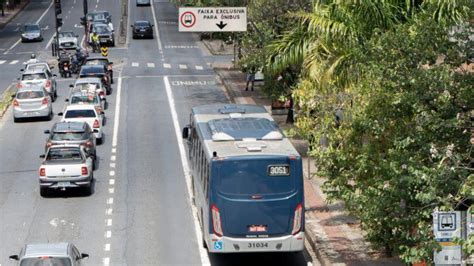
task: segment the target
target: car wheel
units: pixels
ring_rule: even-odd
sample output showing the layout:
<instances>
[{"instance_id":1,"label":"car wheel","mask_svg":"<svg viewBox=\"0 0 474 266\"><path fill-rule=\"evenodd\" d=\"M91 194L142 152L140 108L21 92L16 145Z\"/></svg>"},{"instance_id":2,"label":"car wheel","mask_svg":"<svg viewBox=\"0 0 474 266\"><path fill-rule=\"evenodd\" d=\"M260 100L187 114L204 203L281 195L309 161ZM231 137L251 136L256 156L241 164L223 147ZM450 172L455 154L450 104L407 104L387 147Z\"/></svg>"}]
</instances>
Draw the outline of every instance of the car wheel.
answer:
<instances>
[{"instance_id":1,"label":"car wheel","mask_svg":"<svg viewBox=\"0 0 474 266\"><path fill-rule=\"evenodd\" d=\"M13 117L14 122L17 123L19 122L19 118Z\"/></svg>"},{"instance_id":2,"label":"car wheel","mask_svg":"<svg viewBox=\"0 0 474 266\"><path fill-rule=\"evenodd\" d=\"M111 47L115 47L115 42L114 40L111 44Z\"/></svg>"},{"instance_id":3,"label":"car wheel","mask_svg":"<svg viewBox=\"0 0 474 266\"><path fill-rule=\"evenodd\" d=\"M48 194L48 189L45 187L40 187L40 194L42 197L46 197Z\"/></svg>"},{"instance_id":4,"label":"car wheel","mask_svg":"<svg viewBox=\"0 0 474 266\"><path fill-rule=\"evenodd\" d=\"M92 175L91 181L89 185L83 188L84 189L84 193L87 197L88 196L92 195L92 186L94 179L94 178Z\"/></svg>"},{"instance_id":5,"label":"car wheel","mask_svg":"<svg viewBox=\"0 0 474 266\"><path fill-rule=\"evenodd\" d=\"M53 118L53 112L51 109L51 111L47 117L47 121L51 121Z\"/></svg>"}]
</instances>

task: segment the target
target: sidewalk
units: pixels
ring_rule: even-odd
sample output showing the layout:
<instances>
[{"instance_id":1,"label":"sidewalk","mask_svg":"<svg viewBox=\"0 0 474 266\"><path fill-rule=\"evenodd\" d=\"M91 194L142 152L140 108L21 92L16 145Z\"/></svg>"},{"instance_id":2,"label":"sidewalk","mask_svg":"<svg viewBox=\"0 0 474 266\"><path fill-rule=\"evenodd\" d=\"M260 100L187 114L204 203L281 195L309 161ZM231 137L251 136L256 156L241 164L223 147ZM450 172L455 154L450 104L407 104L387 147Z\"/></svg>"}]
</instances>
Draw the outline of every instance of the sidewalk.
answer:
<instances>
[{"instance_id":1,"label":"sidewalk","mask_svg":"<svg viewBox=\"0 0 474 266\"><path fill-rule=\"evenodd\" d=\"M4 12L5 16L1 16L1 10L0 13L0 29L2 29L13 19L18 15L29 2L29 0L22 0L20 4L16 5L15 8L11 9L7 9L5 8Z\"/></svg>"},{"instance_id":2,"label":"sidewalk","mask_svg":"<svg viewBox=\"0 0 474 266\"><path fill-rule=\"evenodd\" d=\"M343 202L336 202L329 205L326 201L326 197L321 189L325 179L313 176L315 166L313 161L307 156L307 141L296 139L290 139L303 158L306 217L306 236L321 265L403 265L398 259L385 257L379 252L372 250L369 244L363 239L363 232L357 219L347 214L344 210ZM255 91L245 91L246 82L245 74L234 68L231 61L226 64L213 65L214 69L232 102L246 104L255 104L264 106L270 112L271 101L260 91L261 83L256 82ZM290 127L286 122L286 115L272 115L282 129ZM220 48L220 41L211 42L205 41L211 53Z\"/></svg>"}]
</instances>

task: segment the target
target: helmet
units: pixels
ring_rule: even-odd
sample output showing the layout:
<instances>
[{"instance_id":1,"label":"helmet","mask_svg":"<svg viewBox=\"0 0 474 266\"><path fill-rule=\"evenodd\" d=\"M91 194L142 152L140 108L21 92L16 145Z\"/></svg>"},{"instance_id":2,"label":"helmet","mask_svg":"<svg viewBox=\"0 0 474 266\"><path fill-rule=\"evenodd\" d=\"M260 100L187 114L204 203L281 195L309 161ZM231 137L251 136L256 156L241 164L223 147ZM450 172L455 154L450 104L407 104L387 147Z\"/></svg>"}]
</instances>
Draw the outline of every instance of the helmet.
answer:
<instances>
[{"instance_id":1,"label":"helmet","mask_svg":"<svg viewBox=\"0 0 474 266\"><path fill-rule=\"evenodd\" d=\"M31 55L31 59L36 59L36 55L34 53L32 54Z\"/></svg>"},{"instance_id":2,"label":"helmet","mask_svg":"<svg viewBox=\"0 0 474 266\"><path fill-rule=\"evenodd\" d=\"M78 46L76 49L77 52L80 52L81 50Z\"/></svg>"}]
</instances>

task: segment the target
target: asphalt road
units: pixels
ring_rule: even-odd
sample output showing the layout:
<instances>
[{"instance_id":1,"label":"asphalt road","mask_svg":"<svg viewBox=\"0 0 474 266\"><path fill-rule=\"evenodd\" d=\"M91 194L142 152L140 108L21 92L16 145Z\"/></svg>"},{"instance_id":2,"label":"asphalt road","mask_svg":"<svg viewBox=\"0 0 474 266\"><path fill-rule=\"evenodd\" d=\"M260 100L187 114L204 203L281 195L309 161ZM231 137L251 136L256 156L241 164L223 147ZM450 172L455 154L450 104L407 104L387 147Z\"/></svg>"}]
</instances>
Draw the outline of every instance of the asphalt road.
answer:
<instances>
[{"instance_id":1,"label":"asphalt road","mask_svg":"<svg viewBox=\"0 0 474 266\"><path fill-rule=\"evenodd\" d=\"M93 196L86 197L76 192L58 192L47 198L40 198L37 174L46 137L42 132L60 119L56 116L52 121L29 121L14 124L10 108L0 123L0 265L11 265L7 256L17 253L25 243L66 241L75 243L80 250L90 255L85 265L198 265L202 264L223 265L307 265L310 260L306 253L292 254L267 253L253 254L208 255L201 245L183 167L182 143L178 136L182 126L188 123L190 108L197 105L228 101L222 88L217 82L215 72L207 65L217 59L205 52L194 35L177 32L177 7L164 1L154 1L154 7L136 7L132 0L129 9L129 22L145 19L155 24L155 40L131 40L130 26L126 45L110 49L109 56L114 62L115 82L106 112L105 141L98 148L99 166L94 175L96 179ZM4 89L18 76L21 65L33 51L46 59L50 58L48 42L53 35L53 7L48 10L49 2L32 0L31 4L0 33L0 64L0 89ZM17 24L39 21L44 27L48 26L43 43L16 43L20 35L15 31ZM82 1L62 0L64 23L63 29L76 31L81 36L83 29L77 27L82 11ZM118 29L119 5L104 1L89 1L89 10L108 10L112 14L115 28ZM64 100L73 79L58 79L59 97L54 104L55 113L61 111L65 104Z\"/></svg>"}]
</instances>

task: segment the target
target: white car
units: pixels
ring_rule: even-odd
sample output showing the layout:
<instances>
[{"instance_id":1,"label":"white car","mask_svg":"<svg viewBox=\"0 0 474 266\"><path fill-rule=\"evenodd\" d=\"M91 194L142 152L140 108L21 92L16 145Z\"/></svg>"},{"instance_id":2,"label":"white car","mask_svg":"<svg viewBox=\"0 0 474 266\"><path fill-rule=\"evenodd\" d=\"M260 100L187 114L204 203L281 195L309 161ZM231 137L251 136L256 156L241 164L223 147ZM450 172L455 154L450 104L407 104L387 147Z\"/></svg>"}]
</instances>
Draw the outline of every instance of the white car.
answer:
<instances>
[{"instance_id":1,"label":"white car","mask_svg":"<svg viewBox=\"0 0 474 266\"><path fill-rule=\"evenodd\" d=\"M97 93L94 87L90 90L72 90L69 96L65 101L69 103L67 104L74 105L78 104L80 105L84 105L90 104L95 106L97 112L101 115L103 120L105 117L105 112L104 114L105 106L105 101L102 99L100 97Z\"/></svg>"},{"instance_id":2,"label":"white car","mask_svg":"<svg viewBox=\"0 0 474 266\"><path fill-rule=\"evenodd\" d=\"M55 78L57 74L52 74L48 69L44 68L43 69L39 68L34 68L36 69L32 69L24 71L18 79L19 81L16 86L19 89L25 86L30 85L35 85L44 86L46 90L50 95L53 101L55 101L57 94L57 86Z\"/></svg>"},{"instance_id":3,"label":"white car","mask_svg":"<svg viewBox=\"0 0 474 266\"><path fill-rule=\"evenodd\" d=\"M71 84L70 86L74 91L77 90L90 90L91 87L95 88L101 99L105 99L105 97L107 93L106 89L100 78L94 77L90 77L92 78L81 78L77 79L74 85Z\"/></svg>"},{"instance_id":4,"label":"white car","mask_svg":"<svg viewBox=\"0 0 474 266\"><path fill-rule=\"evenodd\" d=\"M64 145L54 145L49 148L46 153L39 157L44 159L39 169L39 174L40 192L41 196L46 196L49 189L59 189L64 190L67 188L84 188L87 194L91 194L92 184L93 179L94 161L92 156L86 152L85 147L75 144L68 144Z\"/></svg>"},{"instance_id":5,"label":"white car","mask_svg":"<svg viewBox=\"0 0 474 266\"><path fill-rule=\"evenodd\" d=\"M47 62L40 62L38 61L34 63L26 63L25 61L25 69L21 69L21 71L35 70L39 69L44 70L50 71L48 72L52 73L51 69L54 67L50 66Z\"/></svg>"},{"instance_id":6,"label":"white car","mask_svg":"<svg viewBox=\"0 0 474 266\"><path fill-rule=\"evenodd\" d=\"M61 31L63 32L59 32L59 48L62 49L75 49L79 47L78 44L78 35L71 31Z\"/></svg>"},{"instance_id":7,"label":"white car","mask_svg":"<svg viewBox=\"0 0 474 266\"><path fill-rule=\"evenodd\" d=\"M87 122L92 129L93 129L97 144L101 144L103 139L103 128L104 122L102 114L98 113L95 106L88 104L82 105L67 105L64 112L57 113L59 116L63 116L61 122L67 122L82 121Z\"/></svg>"}]
</instances>

